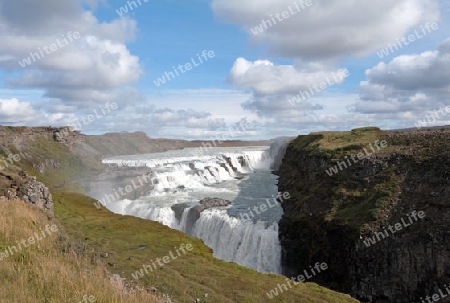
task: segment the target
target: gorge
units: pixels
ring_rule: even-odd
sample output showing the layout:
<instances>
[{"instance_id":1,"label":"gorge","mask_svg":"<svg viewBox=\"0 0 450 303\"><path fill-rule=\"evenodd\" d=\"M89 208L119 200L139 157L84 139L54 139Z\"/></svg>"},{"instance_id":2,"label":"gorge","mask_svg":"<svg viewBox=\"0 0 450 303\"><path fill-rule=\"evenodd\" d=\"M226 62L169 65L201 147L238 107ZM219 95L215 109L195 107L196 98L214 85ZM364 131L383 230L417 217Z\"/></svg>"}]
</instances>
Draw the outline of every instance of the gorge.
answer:
<instances>
[{"instance_id":1,"label":"gorge","mask_svg":"<svg viewBox=\"0 0 450 303\"><path fill-rule=\"evenodd\" d=\"M223 147L209 150L201 156L195 156L189 150L202 145L180 140L150 139L141 134L109 134L101 136L86 136L68 129L36 128L0 128L0 141L5 159L10 154L18 154L22 160L0 172L2 188L0 201L19 198L41 208L53 217L54 204L61 202L61 192L82 191L97 198L114 213L153 220L203 240L217 258L238 263L262 272L281 273L287 277L298 276L316 262L328 264L326 270L310 280L363 301L376 302L410 302L440 289L449 282L448 244L448 197L450 162L447 154L450 132L445 129L391 132L368 127L345 132L325 132L276 140L269 149L266 141L255 147ZM366 145L377 140L388 142L386 147L331 176L325 172L331 165L363 150ZM262 205L279 193L289 193L289 197L269 210L250 214L251 209ZM139 185L138 176L145 181L138 187L108 202L104 198L133 183ZM386 236L386 230L403 222L409 224ZM412 214L426 214L412 224L408 221ZM91 203L92 212L104 213ZM220 198L200 203L205 197ZM58 198L54 203L52 197L55 193ZM279 177L272 174L273 169Z\"/></svg>"}]
</instances>

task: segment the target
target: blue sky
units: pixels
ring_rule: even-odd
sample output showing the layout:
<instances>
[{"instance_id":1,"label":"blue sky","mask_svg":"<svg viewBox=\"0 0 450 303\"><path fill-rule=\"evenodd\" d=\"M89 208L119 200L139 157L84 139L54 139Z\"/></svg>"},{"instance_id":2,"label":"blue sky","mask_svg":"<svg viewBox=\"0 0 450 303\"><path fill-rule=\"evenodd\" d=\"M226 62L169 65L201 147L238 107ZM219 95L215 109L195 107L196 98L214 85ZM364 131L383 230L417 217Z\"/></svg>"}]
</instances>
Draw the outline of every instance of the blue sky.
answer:
<instances>
[{"instance_id":1,"label":"blue sky","mask_svg":"<svg viewBox=\"0 0 450 303\"><path fill-rule=\"evenodd\" d=\"M412 127L427 114L450 104L450 79L449 0L366 0L313 0L307 1L275 0L148 0L131 1L113 0L41 0L0 0L0 125L73 125L84 133L93 134L127 131L143 131L152 137L195 139L210 139L224 134L237 123L244 121L245 128L232 139L263 139L327 130L344 130L373 124L386 129ZM163 84L156 85L157 79L192 60L199 64ZM213 51L215 56L200 64L197 55L204 51ZM439 117L427 125L450 124L447 117ZM39 57L30 58L30 53L38 53L45 45L48 49ZM349 75L338 79L334 76L345 71ZM117 104L117 109L110 110L112 102ZM403 36L409 43L400 42ZM260 25L263 19L267 27Z\"/></svg>"}]
</instances>

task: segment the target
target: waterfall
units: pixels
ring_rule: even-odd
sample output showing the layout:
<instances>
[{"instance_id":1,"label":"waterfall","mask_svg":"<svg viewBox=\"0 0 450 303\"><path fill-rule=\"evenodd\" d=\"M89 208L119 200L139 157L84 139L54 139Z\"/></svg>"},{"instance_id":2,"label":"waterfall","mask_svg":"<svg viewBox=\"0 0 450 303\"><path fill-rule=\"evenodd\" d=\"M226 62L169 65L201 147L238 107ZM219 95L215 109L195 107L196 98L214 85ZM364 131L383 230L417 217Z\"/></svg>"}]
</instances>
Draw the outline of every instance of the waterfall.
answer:
<instances>
[{"instance_id":1,"label":"waterfall","mask_svg":"<svg viewBox=\"0 0 450 303\"><path fill-rule=\"evenodd\" d=\"M267 148L246 148L242 150L235 148L223 148L206 153L199 156L193 155L189 157L189 149L155 154L115 157L103 160L104 163L127 167L139 166L148 167L151 171L151 178L152 190L148 195L135 200L124 200L110 202L104 201L106 207L116 213L134 216L158 222L201 239L213 250L215 257L251 268L261 272L281 273L281 248L278 238L278 222L269 222L255 221L245 222L231 215L227 212L235 206L223 207L208 209L200 213L194 209L200 199L207 197L219 197L233 201L239 194L239 184L243 178L248 178L257 170L264 170L269 171L272 159Z\"/></svg>"},{"instance_id":2,"label":"waterfall","mask_svg":"<svg viewBox=\"0 0 450 303\"><path fill-rule=\"evenodd\" d=\"M106 159L102 162L106 164L115 164L121 167L149 167L153 173L152 183L155 191L162 192L183 188L184 189L195 189L202 188L206 185L210 185L236 179L242 178L244 174L248 173L256 169L268 169L271 161L269 152L266 150L250 150L233 153L229 152L199 157L192 156L165 158L161 158L163 153L159 153L144 155L139 155L136 159L131 158L127 159L123 156Z\"/></svg>"},{"instance_id":3,"label":"waterfall","mask_svg":"<svg viewBox=\"0 0 450 303\"><path fill-rule=\"evenodd\" d=\"M281 273L281 247L278 241L278 226L275 222L273 225L266 227L264 222L259 221L255 224L252 222L243 222L236 218L229 217L224 210L217 209L202 212L195 225L193 235L201 239L210 247L214 248L214 256L220 259L232 261L244 266L249 267L261 272Z\"/></svg>"}]
</instances>

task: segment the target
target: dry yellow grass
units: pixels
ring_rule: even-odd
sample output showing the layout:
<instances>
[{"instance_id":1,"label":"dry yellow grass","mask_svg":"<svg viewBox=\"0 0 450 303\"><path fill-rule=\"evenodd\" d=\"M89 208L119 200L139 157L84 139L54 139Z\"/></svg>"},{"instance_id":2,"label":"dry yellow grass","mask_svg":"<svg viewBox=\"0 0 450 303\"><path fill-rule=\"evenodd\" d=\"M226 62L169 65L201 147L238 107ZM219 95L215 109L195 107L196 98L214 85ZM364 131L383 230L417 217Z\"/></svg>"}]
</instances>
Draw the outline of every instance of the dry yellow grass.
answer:
<instances>
[{"instance_id":1,"label":"dry yellow grass","mask_svg":"<svg viewBox=\"0 0 450 303\"><path fill-rule=\"evenodd\" d=\"M23 303L27 302L34 303L89 302L88 297L95 296L95 302L115 303L122 302L130 303L145 302L170 302L170 300L162 298L156 298L153 294L145 292L137 292L130 294L124 294L110 284L108 271L101 265L92 265L89 259L77 253L66 245L63 253L62 240L65 236L59 231L53 233L34 244L29 244L25 247L0 261L0 302L15 303ZM17 242L27 239L47 225L58 224L55 219L49 219L45 213L21 201L0 201L0 252L4 252L10 245L19 248ZM87 296L87 300L83 301L83 296Z\"/></svg>"}]
</instances>

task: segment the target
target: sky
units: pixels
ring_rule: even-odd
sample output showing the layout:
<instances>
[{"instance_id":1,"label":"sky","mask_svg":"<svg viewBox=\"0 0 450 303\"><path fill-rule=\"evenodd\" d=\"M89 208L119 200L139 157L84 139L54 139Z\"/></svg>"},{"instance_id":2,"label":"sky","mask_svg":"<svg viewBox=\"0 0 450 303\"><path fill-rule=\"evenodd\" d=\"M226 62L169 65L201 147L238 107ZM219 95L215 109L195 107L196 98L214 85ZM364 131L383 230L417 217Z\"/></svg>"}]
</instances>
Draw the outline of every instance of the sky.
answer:
<instances>
[{"instance_id":1,"label":"sky","mask_svg":"<svg viewBox=\"0 0 450 303\"><path fill-rule=\"evenodd\" d=\"M450 124L450 106L448 114L444 109L450 102L450 0L133 0L0 0L0 125L24 126L71 126L85 134L143 131L153 138L258 140L321 131L349 130L356 127L377 126L383 129L413 128L421 121L428 126Z\"/></svg>"}]
</instances>

